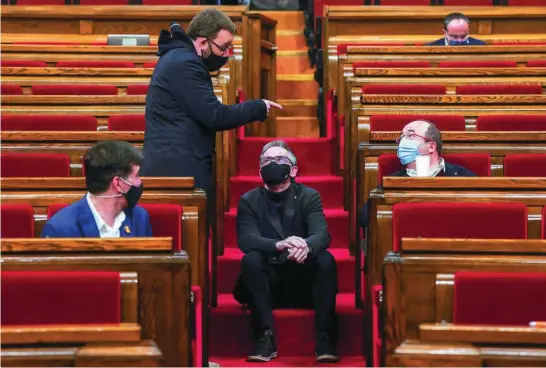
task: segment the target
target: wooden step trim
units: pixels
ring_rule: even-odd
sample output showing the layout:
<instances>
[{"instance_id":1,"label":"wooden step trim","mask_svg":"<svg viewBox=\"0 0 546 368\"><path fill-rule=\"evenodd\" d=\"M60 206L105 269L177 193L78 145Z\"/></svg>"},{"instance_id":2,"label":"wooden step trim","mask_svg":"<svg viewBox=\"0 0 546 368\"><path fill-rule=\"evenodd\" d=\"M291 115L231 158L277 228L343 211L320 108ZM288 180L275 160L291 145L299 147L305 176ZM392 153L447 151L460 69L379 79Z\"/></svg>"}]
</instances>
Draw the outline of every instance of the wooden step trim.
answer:
<instances>
[{"instance_id":1,"label":"wooden step trim","mask_svg":"<svg viewBox=\"0 0 546 368\"><path fill-rule=\"evenodd\" d=\"M276 29L276 36L303 36L304 34L303 29L302 31L298 30Z\"/></svg>"},{"instance_id":2,"label":"wooden step trim","mask_svg":"<svg viewBox=\"0 0 546 368\"><path fill-rule=\"evenodd\" d=\"M277 56L282 57L291 57L296 56L301 57L305 56L306 57L308 55L308 51L306 50L281 50L276 52Z\"/></svg>"},{"instance_id":3,"label":"wooden step trim","mask_svg":"<svg viewBox=\"0 0 546 368\"><path fill-rule=\"evenodd\" d=\"M280 74L282 75L277 75L276 81L313 81L314 79L314 75L312 74Z\"/></svg>"},{"instance_id":4,"label":"wooden step trim","mask_svg":"<svg viewBox=\"0 0 546 368\"><path fill-rule=\"evenodd\" d=\"M293 99L287 100L281 99L277 101L278 103L284 106L315 106L318 104L318 100L297 99Z\"/></svg>"}]
</instances>

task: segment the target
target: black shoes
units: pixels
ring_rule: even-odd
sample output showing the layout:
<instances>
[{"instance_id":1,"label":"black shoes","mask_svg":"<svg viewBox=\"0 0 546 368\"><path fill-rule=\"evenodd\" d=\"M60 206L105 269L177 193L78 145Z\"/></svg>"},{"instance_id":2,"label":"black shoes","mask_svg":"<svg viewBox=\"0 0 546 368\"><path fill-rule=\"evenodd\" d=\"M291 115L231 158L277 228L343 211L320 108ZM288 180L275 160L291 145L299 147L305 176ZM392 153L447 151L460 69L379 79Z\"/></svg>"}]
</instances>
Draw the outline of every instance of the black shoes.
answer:
<instances>
[{"instance_id":1,"label":"black shoes","mask_svg":"<svg viewBox=\"0 0 546 368\"><path fill-rule=\"evenodd\" d=\"M334 339L332 335L325 331L317 331L316 336L316 358L317 362L326 363L331 363L339 361L339 357L336 352Z\"/></svg>"},{"instance_id":2,"label":"black shoes","mask_svg":"<svg viewBox=\"0 0 546 368\"><path fill-rule=\"evenodd\" d=\"M273 333L270 329L268 330L260 331L257 336L252 354L247 357L247 362L268 362L272 359L277 357L278 354Z\"/></svg>"}]
</instances>

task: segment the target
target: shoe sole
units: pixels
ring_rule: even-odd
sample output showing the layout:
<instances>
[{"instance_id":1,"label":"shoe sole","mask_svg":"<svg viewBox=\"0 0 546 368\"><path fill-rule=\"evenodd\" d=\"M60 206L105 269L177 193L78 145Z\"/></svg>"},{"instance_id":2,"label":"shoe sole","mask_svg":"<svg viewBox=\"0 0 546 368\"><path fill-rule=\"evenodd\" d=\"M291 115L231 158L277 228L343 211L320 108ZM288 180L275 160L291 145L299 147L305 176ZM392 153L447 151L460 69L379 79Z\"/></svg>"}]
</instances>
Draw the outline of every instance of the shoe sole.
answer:
<instances>
[{"instance_id":1,"label":"shoe sole","mask_svg":"<svg viewBox=\"0 0 546 368\"><path fill-rule=\"evenodd\" d=\"M322 354L324 355L317 356L316 359L317 362L326 363L335 363L339 361L339 357L334 355L328 354Z\"/></svg>"},{"instance_id":2,"label":"shoe sole","mask_svg":"<svg viewBox=\"0 0 546 368\"><path fill-rule=\"evenodd\" d=\"M267 362L272 361L270 360L278 357L278 352L273 352L269 357L261 356L248 356L247 358L247 362Z\"/></svg>"}]
</instances>

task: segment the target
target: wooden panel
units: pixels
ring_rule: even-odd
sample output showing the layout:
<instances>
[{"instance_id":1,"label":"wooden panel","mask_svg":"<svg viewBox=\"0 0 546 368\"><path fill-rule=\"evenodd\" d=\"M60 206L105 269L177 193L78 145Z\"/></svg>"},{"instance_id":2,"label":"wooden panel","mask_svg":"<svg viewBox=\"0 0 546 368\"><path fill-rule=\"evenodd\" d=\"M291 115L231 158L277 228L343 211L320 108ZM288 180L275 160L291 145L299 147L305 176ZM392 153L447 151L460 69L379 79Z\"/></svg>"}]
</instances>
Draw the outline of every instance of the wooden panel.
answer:
<instances>
[{"instance_id":1,"label":"wooden panel","mask_svg":"<svg viewBox=\"0 0 546 368\"><path fill-rule=\"evenodd\" d=\"M420 340L428 341L449 342L458 342L510 344L546 344L546 328L523 327L513 326L470 325L454 324L442 324L424 323L419 326L419 334Z\"/></svg>"},{"instance_id":2,"label":"wooden panel","mask_svg":"<svg viewBox=\"0 0 546 368\"><path fill-rule=\"evenodd\" d=\"M118 238L104 239L99 242L93 238L74 238L50 239L46 240L42 239L23 239L25 240L3 238L1 245L2 252L19 253L46 252L87 252L91 251L108 252L167 251L168 252L172 250L172 237L152 237L150 238L139 238L140 240L137 244L133 243L130 238Z\"/></svg>"},{"instance_id":3,"label":"wooden panel","mask_svg":"<svg viewBox=\"0 0 546 368\"><path fill-rule=\"evenodd\" d=\"M402 248L404 251L417 252L434 253L438 252L445 253L451 252L460 253L479 253L483 252L492 253L512 253L516 254L520 253L525 254L531 253L538 254L546 254L546 240L541 240L529 239L525 240L501 239L493 241L482 239L441 239L407 238L402 238Z\"/></svg>"}]
</instances>

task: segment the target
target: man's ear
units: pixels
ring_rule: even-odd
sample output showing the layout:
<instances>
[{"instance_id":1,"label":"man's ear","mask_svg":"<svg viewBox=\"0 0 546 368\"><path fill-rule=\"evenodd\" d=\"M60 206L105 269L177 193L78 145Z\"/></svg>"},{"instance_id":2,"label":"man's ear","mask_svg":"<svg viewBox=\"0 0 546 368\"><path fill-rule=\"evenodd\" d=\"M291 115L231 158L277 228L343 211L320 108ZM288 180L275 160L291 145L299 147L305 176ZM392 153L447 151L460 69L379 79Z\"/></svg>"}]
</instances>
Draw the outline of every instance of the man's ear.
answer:
<instances>
[{"instance_id":1,"label":"man's ear","mask_svg":"<svg viewBox=\"0 0 546 368\"><path fill-rule=\"evenodd\" d=\"M429 146L428 151L430 153L436 152L437 150L437 146L436 142L430 141L432 142L428 142Z\"/></svg>"},{"instance_id":2,"label":"man's ear","mask_svg":"<svg viewBox=\"0 0 546 368\"><path fill-rule=\"evenodd\" d=\"M297 174L299 169L298 166L292 166L290 173L290 177L295 178Z\"/></svg>"}]
</instances>

